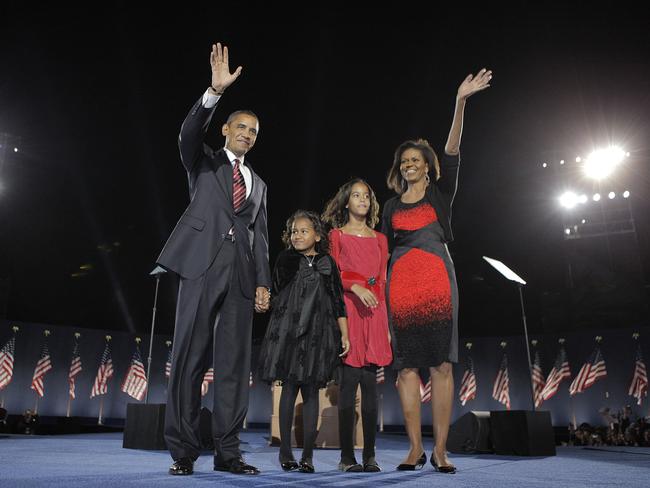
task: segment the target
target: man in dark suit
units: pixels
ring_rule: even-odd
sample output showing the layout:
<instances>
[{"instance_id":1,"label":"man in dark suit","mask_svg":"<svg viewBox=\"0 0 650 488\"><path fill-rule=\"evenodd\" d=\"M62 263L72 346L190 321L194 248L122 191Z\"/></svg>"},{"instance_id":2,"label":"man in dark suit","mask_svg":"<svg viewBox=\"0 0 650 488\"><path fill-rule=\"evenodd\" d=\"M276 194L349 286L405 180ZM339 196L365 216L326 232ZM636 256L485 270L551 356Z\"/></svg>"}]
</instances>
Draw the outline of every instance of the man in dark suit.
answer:
<instances>
[{"instance_id":1,"label":"man in dark suit","mask_svg":"<svg viewBox=\"0 0 650 488\"><path fill-rule=\"evenodd\" d=\"M257 116L249 111L233 112L222 127L226 147L215 152L202 142L219 99L241 73L241 66L230 74L227 47L212 45L210 60L212 71L211 86L192 108L182 125L179 140L181 160L188 174L190 202L177 224L158 259L158 264L178 274L180 279L165 424L165 438L174 462L168 472L174 475L190 475L200 452L199 416L201 380L209 366L207 358L213 356L214 378L213 432L215 442L214 469L239 474L258 474L258 469L242 460L238 435L248 408L253 308L258 312L268 311L270 280L265 182L252 170L245 156L255 143L259 128Z\"/></svg>"}]
</instances>

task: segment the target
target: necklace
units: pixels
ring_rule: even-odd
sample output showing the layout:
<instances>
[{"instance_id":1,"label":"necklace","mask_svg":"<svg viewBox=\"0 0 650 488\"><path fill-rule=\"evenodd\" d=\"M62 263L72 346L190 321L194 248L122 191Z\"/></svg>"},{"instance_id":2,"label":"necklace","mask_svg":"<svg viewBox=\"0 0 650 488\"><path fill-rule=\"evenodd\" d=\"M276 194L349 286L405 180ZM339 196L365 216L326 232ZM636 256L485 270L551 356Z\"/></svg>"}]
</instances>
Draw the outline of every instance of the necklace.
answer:
<instances>
[{"instance_id":1,"label":"necklace","mask_svg":"<svg viewBox=\"0 0 650 488\"><path fill-rule=\"evenodd\" d=\"M308 262L309 267L313 267L313 263L315 259L316 255L311 256L311 258L310 260L310 256L306 255L305 256Z\"/></svg>"}]
</instances>

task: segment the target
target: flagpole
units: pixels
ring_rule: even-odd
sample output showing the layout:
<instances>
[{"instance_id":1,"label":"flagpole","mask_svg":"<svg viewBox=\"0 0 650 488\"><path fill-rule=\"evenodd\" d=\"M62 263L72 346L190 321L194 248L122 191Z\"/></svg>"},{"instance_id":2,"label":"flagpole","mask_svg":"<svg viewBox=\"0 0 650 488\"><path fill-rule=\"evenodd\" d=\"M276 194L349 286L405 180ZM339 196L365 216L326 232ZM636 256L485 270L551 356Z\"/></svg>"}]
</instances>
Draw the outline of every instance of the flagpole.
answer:
<instances>
[{"instance_id":1,"label":"flagpole","mask_svg":"<svg viewBox=\"0 0 650 488\"><path fill-rule=\"evenodd\" d=\"M105 392L101 394L101 387L99 393L100 398L100 402L98 420L98 425L103 425L103 407ZM106 348L110 342L112 338L112 336L108 335L105 336L106 342ZM105 386L109 378L106 378L106 379L102 381ZM100 364L100 370L102 366ZM106 353L106 349L105 347L105 351Z\"/></svg>"},{"instance_id":2,"label":"flagpole","mask_svg":"<svg viewBox=\"0 0 650 488\"><path fill-rule=\"evenodd\" d=\"M67 410L66 417L68 417L69 419L71 412L71 397L69 393L68 395Z\"/></svg>"},{"instance_id":3,"label":"flagpole","mask_svg":"<svg viewBox=\"0 0 650 488\"><path fill-rule=\"evenodd\" d=\"M35 392L36 399L35 401L34 414L37 414L38 412L38 404L39 396L37 392Z\"/></svg>"},{"instance_id":4,"label":"flagpole","mask_svg":"<svg viewBox=\"0 0 650 488\"><path fill-rule=\"evenodd\" d=\"M523 286L521 283L517 283L519 294L522 313L522 318L523 322L525 339L529 371L529 380L531 387L531 391L532 411L535 412L535 396L533 379L532 374L532 369L530 349L528 336L526 316L525 313L523 297Z\"/></svg>"},{"instance_id":5,"label":"flagpole","mask_svg":"<svg viewBox=\"0 0 650 488\"><path fill-rule=\"evenodd\" d=\"M157 299L161 274L166 272L162 267L158 266L149 274L155 276L156 281L152 317L149 348L147 362L147 373L146 375L148 382L150 378L150 372L152 360L152 354L154 335L155 321L157 306ZM145 396L145 404L149 404L148 403L149 388L146 389Z\"/></svg>"},{"instance_id":6,"label":"flagpole","mask_svg":"<svg viewBox=\"0 0 650 488\"><path fill-rule=\"evenodd\" d=\"M100 403L98 421L98 425L103 425L103 406L104 394L100 395Z\"/></svg>"}]
</instances>

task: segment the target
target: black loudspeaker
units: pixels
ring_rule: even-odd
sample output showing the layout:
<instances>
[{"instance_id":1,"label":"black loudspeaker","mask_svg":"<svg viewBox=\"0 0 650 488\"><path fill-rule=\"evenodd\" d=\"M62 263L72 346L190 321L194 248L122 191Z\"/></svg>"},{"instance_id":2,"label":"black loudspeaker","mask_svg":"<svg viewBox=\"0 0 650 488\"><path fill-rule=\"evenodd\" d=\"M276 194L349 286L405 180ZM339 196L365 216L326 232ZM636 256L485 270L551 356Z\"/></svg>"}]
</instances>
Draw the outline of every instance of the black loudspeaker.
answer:
<instances>
[{"instance_id":1,"label":"black loudspeaker","mask_svg":"<svg viewBox=\"0 0 650 488\"><path fill-rule=\"evenodd\" d=\"M164 437L165 404L140 404L128 403L123 440L123 448L151 450L167 450Z\"/></svg>"},{"instance_id":2,"label":"black loudspeaker","mask_svg":"<svg viewBox=\"0 0 650 488\"><path fill-rule=\"evenodd\" d=\"M486 411L470 411L456 420L450 427L447 444L447 448L450 452L458 454L475 453L493 453L492 444L490 438L490 412Z\"/></svg>"},{"instance_id":3,"label":"black loudspeaker","mask_svg":"<svg viewBox=\"0 0 650 488\"><path fill-rule=\"evenodd\" d=\"M556 455L554 432L551 421L550 411L542 411L513 410L515 411L490 411L490 422L491 437L495 453L503 455L530 456L552 456Z\"/></svg>"}]
</instances>

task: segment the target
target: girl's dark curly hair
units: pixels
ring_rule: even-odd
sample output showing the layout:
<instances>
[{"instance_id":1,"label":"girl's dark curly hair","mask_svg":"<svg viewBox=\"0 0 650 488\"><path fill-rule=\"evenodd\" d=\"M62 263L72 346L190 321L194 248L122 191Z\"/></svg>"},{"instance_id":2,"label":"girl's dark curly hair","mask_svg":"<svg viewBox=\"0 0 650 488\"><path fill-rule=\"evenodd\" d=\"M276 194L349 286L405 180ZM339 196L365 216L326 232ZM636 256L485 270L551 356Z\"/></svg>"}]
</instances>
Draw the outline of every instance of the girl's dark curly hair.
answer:
<instances>
[{"instance_id":1,"label":"girl's dark curly hair","mask_svg":"<svg viewBox=\"0 0 650 488\"><path fill-rule=\"evenodd\" d=\"M393 162L387 177L387 183L388 187L400 195L406 190L406 183L401 174L400 168L402 155L406 150L411 149L419 150L425 161L429 166L429 171L433 171L432 181L437 181L440 177L440 164L437 155L426 139L419 139L417 140L408 140L403 143L395 150Z\"/></svg>"},{"instance_id":2,"label":"girl's dark curly hair","mask_svg":"<svg viewBox=\"0 0 650 488\"><path fill-rule=\"evenodd\" d=\"M316 213L312 211L302 210L297 210L287 219L285 229L282 235L282 241L287 247L287 249L292 249L293 247L291 243L291 231L294 221L299 218L304 218L310 221L317 235L320 236L320 241L316 243L315 250L320 254L329 254L329 241L327 232L324 224Z\"/></svg>"},{"instance_id":3,"label":"girl's dark curly hair","mask_svg":"<svg viewBox=\"0 0 650 488\"><path fill-rule=\"evenodd\" d=\"M341 186L334 197L328 202L322 215L322 220L333 228L339 228L344 226L349 220L349 213L346 207L348 205L353 186L357 183L361 183L367 187L370 195L370 203L368 212L366 216L366 224L373 229L379 220L379 205L374 192L370 185L364 180L360 178L354 178Z\"/></svg>"}]
</instances>

